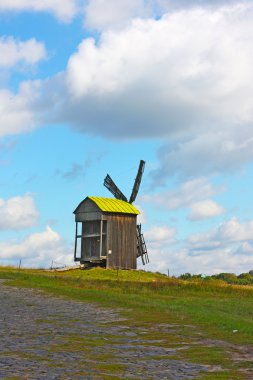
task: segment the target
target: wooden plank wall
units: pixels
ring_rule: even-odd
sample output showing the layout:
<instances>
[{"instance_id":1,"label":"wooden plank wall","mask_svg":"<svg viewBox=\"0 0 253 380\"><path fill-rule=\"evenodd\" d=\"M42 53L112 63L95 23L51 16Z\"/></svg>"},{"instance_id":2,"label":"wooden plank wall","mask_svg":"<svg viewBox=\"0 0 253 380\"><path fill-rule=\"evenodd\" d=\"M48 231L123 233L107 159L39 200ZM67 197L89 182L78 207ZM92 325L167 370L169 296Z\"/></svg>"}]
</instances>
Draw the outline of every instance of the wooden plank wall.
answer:
<instances>
[{"instance_id":1,"label":"wooden plank wall","mask_svg":"<svg viewBox=\"0 0 253 380\"><path fill-rule=\"evenodd\" d=\"M89 199L87 199L80 203L80 204L75 211L75 218L76 222L88 221L95 220L101 220L102 216L102 212L101 211L95 203Z\"/></svg>"},{"instance_id":2,"label":"wooden plank wall","mask_svg":"<svg viewBox=\"0 0 253 380\"><path fill-rule=\"evenodd\" d=\"M108 227L107 243L108 250L111 250L111 254L107 256L107 268L137 269L136 268L136 216L123 214L121 215L117 214L111 214L107 215Z\"/></svg>"}]
</instances>

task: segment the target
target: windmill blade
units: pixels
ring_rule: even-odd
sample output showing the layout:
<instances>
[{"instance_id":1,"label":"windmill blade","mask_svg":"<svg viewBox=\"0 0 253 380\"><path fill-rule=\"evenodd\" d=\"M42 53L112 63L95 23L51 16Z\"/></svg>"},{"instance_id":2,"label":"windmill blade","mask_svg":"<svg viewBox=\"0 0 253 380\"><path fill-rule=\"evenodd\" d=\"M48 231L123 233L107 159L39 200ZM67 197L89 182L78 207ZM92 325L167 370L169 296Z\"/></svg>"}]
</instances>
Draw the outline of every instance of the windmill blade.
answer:
<instances>
[{"instance_id":1,"label":"windmill blade","mask_svg":"<svg viewBox=\"0 0 253 380\"><path fill-rule=\"evenodd\" d=\"M122 200L127 202L127 198L125 196L120 190L109 175L107 173L107 175L104 180L104 186L114 195L116 199Z\"/></svg>"},{"instance_id":2,"label":"windmill blade","mask_svg":"<svg viewBox=\"0 0 253 380\"><path fill-rule=\"evenodd\" d=\"M140 162L138 171L135 180L131 196L129 202L129 203L133 203L135 200L138 193L142 177L144 170L145 165L145 161L141 160Z\"/></svg>"},{"instance_id":3,"label":"windmill blade","mask_svg":"<svg viewBox=\"0 0 253 380\"><path fill-rule=\"evenodd\" d=\"M141 230L141 224L140 224L136 226L137 238L137 258L140 257L141 257L143 265L147 264L149 263L149 259L146 245L144 237Z\"/></svg>"}]
</instances>

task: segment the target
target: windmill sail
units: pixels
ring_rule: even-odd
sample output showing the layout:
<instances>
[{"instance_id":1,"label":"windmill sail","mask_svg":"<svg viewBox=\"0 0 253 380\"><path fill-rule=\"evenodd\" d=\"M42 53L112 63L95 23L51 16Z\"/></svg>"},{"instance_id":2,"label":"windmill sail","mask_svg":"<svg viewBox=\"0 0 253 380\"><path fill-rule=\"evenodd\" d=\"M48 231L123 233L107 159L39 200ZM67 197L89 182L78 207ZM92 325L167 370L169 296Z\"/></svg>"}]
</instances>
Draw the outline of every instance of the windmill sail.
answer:
<instances>
[{"instance_id":1,"label":"windmill sail","mask_svg":"<svg viewBox=\"0 0 253 380\"><path fill-rule=\"evenodd\" d=\"M109 175L107 173L107 175L104 180L104 186L114 195L116 199L122 200L127 202L127 198L125 196L120 190Z\"/></svg>"},{"instance_id":2,"label":"windmill sail","mask_svg":"<svg viewBox=\"0 0 253 380\"><path fill-rule=\"evenodd\" d=\"M148 255L145 241L141 229L141 224L139 224L136 229L137 235L137 258L140 257L141 257L143 265L149 263L149 259Z\"/></svg>"},{"instance_id":3,"label":"windmill sail","mask_svg":"<svg viewBox=\"0 0 253 380\"><path fill-rule=\"evenodd\" d=\"M139 166L138 172L135 180L132 192L129 202L129 203L133 203L135 201L136 197L137 196L141 181L144 170L145 165L145 161L141 160Z\"/></svg>"}]
</instances>

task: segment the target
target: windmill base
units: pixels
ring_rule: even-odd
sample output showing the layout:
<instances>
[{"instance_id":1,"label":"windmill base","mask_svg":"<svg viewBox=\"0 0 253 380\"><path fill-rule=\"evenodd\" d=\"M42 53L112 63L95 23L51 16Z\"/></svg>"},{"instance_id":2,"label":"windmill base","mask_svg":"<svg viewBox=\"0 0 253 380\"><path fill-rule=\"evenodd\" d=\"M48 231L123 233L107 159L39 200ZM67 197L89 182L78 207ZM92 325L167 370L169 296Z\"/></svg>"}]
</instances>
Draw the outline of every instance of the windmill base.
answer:
<instances>
[{"instance_id":1,"label":"windmill base","mask_svg":"<svg viewBox=\"0 0 253 380\"><path fill-rule=\"evenodd\" d=\"M108 265L108 261L105 259L100 260L96 260L96 259L88 261L86 260L81 260L80 258L75 260L76 262L79 261L80 263L80 268L83 269L90 269L98 267L99 268L112 269L119 270L128 270L137 269L136 266L134 267L117 266L110 266Z\"/></svg>"},{"instance_id":2,"label":"windmill base","mask_svg":"<svg viewBox=\"0 0 253 380\"><path fill-rule=\"evenodd\" d=\"M92 261L80 261L81 270L82 269L88 269L96 267L106 268L106 260L96 260Z\"/></svg>"}]
</instances>

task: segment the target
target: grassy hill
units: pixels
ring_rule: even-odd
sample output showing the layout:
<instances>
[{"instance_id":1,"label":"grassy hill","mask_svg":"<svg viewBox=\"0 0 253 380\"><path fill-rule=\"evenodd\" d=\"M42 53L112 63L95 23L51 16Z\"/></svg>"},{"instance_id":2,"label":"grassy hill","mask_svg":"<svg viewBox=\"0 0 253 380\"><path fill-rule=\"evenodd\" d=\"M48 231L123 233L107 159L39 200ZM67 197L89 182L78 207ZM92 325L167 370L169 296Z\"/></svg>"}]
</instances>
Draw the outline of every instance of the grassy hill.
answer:
<instances>
[{"instance_id":1,"label":"grassy hill","mask_svg":"<svg viewBox=\"0 0 253 380\"><path fill-rule=\"evenodd\" d=\"M177 358L190 360L197 363L221 366L214 373L204 374L198 379L218 379L222 380L250 379L249 375L253 370L253 287L227 284L221 280L211 280L198 278L190 281L172 278L160 274L141 271L122 271L98 269L86 270L74 270L66 272L59 272L23 269L19 270L9 267L0 267L0 278L10 279L7 284L23 287L37 288L53 294L87 302L95 302L107 307L120 309L120 313L126 318L125 324L132 329L142 326L146 328L145 338L157 341L159 345L170 347L180 346L183 342L188 348L177 351ZM172 327L165 332L161 327L166 325Z\"/></svg>"}]
</instances>

